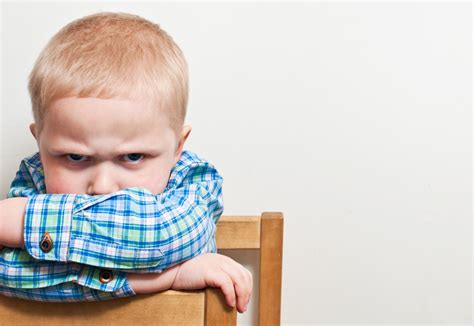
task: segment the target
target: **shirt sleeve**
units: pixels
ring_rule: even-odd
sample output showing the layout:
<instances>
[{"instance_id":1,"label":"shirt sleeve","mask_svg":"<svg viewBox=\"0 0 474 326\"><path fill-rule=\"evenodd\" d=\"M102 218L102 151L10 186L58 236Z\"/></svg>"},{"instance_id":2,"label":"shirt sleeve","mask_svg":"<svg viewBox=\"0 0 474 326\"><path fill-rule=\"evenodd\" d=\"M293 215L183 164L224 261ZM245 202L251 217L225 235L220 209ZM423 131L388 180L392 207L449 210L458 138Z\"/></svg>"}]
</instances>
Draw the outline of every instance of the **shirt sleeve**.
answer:
<instances>
[{"instance_id":1,"label":"shirt sleeve","mask_svg":"<svg viewBox=\"0 0 474 326\"><path fill-rule=\"evenodd\" d=\"M0 253L0 295L38 301L61 302L92 301L100 301L114 298L131 296L136 295L127 282L126 272L109 271L114 277L112 281L105 283L100 283L100 275L101 271L97 268L73 263L68 264L53 262L40 262L35 260L24 251L19 249L5 248Z\"/></svg>"},{"instance_id":2,"label":"shirt sleeve","mask_svg":"<svg viewBox=\"0 0 474 326\"><path fill-rule=\"evenodd\" d=\"M109 271L96 267L78 264L36 260L25 251L17 248L4 248L0 253L0 294L7 296L39 301L64 302L87 301L98 301L121 297L131 296L135 294L128 284L126 273L119 271ZM28 197L44 190L44 184L38 169L33 169L22 162L8 194L8 198L22 196ZM104 273L108 273L110 278L105 282L103 278Z\"/></svg>"},{"instance_id":3,"label":"shirt sleeve","mask_svg":"<svg viewBox=\"0 0 474 326\"><path fill-rule=\"evenodd\" d=\"M4 248L0 253L0 294L8 295L18 297L25 295L31 294L33 300L51 301L47 298L51 295L55 295L56 299L62 298L66 301L84 301L97 292L104 292L127 295L134 295L129 287L126 273L121 271L111 271L102 269L95 267L73 263L67 263L43 261L36 260L23 250L15 248ZM103 276L108 273L108 279L104 282ZM80 287L84 287L88 289L81 290Z\"/></svg>"},{"instance_id":4,"label":"shirt sleeve","mask_svg":"<svg viewBox=\"0 0 474 326\"><path fill-rule=\"evenodd\" d=\"M29 300L47 302L71 302L94 301L101 301L130 296L134 296L135 292L127 285L112 292L108 292L82 286L71 282L47 287L30 289L5 287L0 285L0 294L5 296L19 298Z\"/></svg>"},{"instance_id":5,"label":"shirt sleeve","mask_svg":"<svg viewBox=\"0 0 474 326\"><path fill-rule=\"evenodd\" d=\"M213 165L191 154L183 152L184 158L172 172L167 187L163 193L157 195L144 188L136 187L127 188L110 194L95 196L67 194L49 194L35 193L28 187L11 189L10 194L28 194L29 200L26 207L24 237L26 251L37 260L64 262L72 262L105 268L132 272L153 272L160 271L204 252L215 251L215 232L216 224L223 211L222 191L222 178Z\"/></svg>"}]
</instances>

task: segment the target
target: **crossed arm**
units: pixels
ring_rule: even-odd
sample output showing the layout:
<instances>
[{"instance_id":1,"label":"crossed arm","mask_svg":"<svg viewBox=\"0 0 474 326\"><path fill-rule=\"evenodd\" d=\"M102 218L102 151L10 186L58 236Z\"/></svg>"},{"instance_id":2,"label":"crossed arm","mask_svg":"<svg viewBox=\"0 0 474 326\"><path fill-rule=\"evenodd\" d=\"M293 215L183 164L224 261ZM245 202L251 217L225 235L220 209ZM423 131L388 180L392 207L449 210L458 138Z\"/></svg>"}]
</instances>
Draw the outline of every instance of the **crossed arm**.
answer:
<instances>
[{"instance_id":1,"label":"crossed arm","mask_svg":"<svg viewBox=\"0 0 474 326\"><path fill-rule=\"evenodd\" d=\"M78 297L100 300L109 299L127 291L125 278L135 293L159 292L168 289L197 289L209 286L221 288L229 305L237 305L238 312L245 312L252 288L252 277L249 271L228 257L211 253L216 252L214 235L216 224L223 210L221 186L222 179L212 165L199 160L175 169L163 194L154 195L144 188L128 188L118 192L101 196L44 194L44 181L38 173L38 166L21 165L9 194L9 199L0 202L0 243L13 248L25 247L27 251L14 249L0 253L0 292L28 298L35 298L31 290L40 290L36 299L52 298L71 302ZM91 275L97 275L100 266L117 271L117 279L107 284L98 284ZM47 231L53 241L53 249L45 253L40 249L41 238ZM83 287L73 287L74 294L70 294L71 283L64 279L64 275L72 277L79 275L77 282ZM5 272L5 262L9 267L14 273ZM187 160L192 161L193 155L187 153ZM101 291L110 291L108 296ZM31 280L31 275L39 274ZM49 275L43 275L45 269Z\"/></svg>"},{"instance_id":2,"label":"crossed arm","mask_svg":"<svg viewBox=\"0 0 474 326\"><path fill-rule=\"evenodd\" d=\"M143 188L127 188L114 193L98 196L63 194L45 194L41 168L33 161L23 160L9 193L9 199L0 202L0 244L13 248L25 248L25 250L7 248L0 253L0 285L16 288L36 288L54 285L64 281L64 274L80 274L78 278L98 274L93 268L107 268L117 271L117 276L112 282L105 284L87 284L103 291L112 291L123 285L125 276L123 272L147 273L158 272L203 253L216 251L214 235L215 225L223 210L221 185L223 180L212 165L187 152L183 152L183 157L172 172L167 188L161 195L155 195ZM40 247L41 239L48 232L53 243L51 252L43 252ZM48 276L30 278L32 274L45 273L46 263ZM80 264L82 271L76 271ZM72 268L65 271L65 266ZM42 270L37 262L42 264Z\"/></svg>"},{"instance_id":3,"label":"crossed arm","mask_svg":"<svg viewBox=\"0 0 474 326\"><path fill-rule=\"evenodd\" d=\"M0 235L0 244L16 247L24 247L32 257L41 260L67 262L73 262L126 271L147 269L147 272L161 270L192 257L207 246L214 236L216 223L223 211L222 190L222 179L212 165L187 152L183 152L183 157L172 172L168 185L163 193L156 195L144 188L134 187L121 190L117 192L98 196L67 194L46 194L41 192L43 180L38 179L37 167L30 163L21 165L8 197L29 197L9 199L5 205L12 213L7 227L14 231L6 235ZM47 231L53 243L52 250L48 252L41 251L40 243Z\"/></svg>"}]
</instances>

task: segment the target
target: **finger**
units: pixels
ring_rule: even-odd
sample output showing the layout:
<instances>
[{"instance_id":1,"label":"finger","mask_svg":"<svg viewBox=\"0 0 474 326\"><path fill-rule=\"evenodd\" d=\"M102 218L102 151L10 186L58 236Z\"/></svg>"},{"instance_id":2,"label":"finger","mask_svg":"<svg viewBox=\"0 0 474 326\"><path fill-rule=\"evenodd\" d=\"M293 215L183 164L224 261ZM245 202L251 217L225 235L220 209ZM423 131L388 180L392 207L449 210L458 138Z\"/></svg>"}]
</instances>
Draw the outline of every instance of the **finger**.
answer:
<instances>
[{"instance_id":1,"label":"finger","mask_svg":"<svg viewBox=\"0 0 474 326\"><path fill-rule=\"evenodd\" d=\"M233 282L231 278L228 275L220 273L215 277L210 279L213 281L209 284L209 286L216 287L220 288L224 295L226 299L227 304L232 307L235 307L236 303L235 292Z\"/></svg>"},{"instance_id":2,"label":"finger","mask_svg":"<svg viewBox=\"0 0 474 326\"><path fill-rule=\"evenodd\" d=\"M252 278L250 272L240 264L233 262L234 263L223 267L224 269L231 278L234 285L235 293L237 297L237 308L240 313L242 313L246 311L252 289Z\"/></svg>"},{"instance_id":3,"label":"finger","mask_svg":"<svg viewBox=\"0 0 474 326\"><path fill-rule=\"evenodd\" d=\"M249 288L249 283L243 280L235 282L234 285L235 291L237 298L237 310L241 313L245 312L247 310L247 306L250 298L251 288Z\"/></svg>"},{"instance_id":4,"label":"finger","mask_svg":"<svg viewBox=\"0 0 474 326\"><path fill-rule=\"evenodd\" d=\"M252 277L249 271L241 265L235 262L233 267L226 271L231 277L233 281L236 294L237 298L237 307L241 313L245 311L249 301L252 289Z\"/></svg>"},{"instance_id":5,"label":"finger","mask_svg":"<svg viewBox=\"0 0 474 326\"><path fill-rule=\"evenodd\" d=\"M247 286L245 299L244 302L245 302L244 309L244 313L247 309L247 307L250 300L253 288L253 278L251 272L245 268L244 269L244 276L246 280L246 286Z\"/></svg>"},{"instance_id":6,"label":"finger","mask_svg":"<svg viewBox=\"0 0 474 326\"><path fill-rule=\"evenodd\" d=\"M247 276L249 280L250 287L250 291L248 300L250 301L251 295L252 295L253 287L253 276L251 272L247 270Z\"/></svg>"}]
</instances>

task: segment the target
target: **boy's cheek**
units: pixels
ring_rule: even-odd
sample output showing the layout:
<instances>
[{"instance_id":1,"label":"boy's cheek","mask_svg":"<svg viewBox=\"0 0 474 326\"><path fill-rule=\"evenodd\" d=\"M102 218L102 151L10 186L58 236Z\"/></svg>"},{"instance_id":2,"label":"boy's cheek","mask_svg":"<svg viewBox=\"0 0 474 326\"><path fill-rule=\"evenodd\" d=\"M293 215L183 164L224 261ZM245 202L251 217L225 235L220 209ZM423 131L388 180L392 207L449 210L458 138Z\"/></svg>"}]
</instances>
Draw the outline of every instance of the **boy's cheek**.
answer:
<instances>
[{"instance_id":1,"label":"boy's cheek","mask_svg":"<svg viewBox=\"0 0 474 326\"><path fill-rule=\"evenodd\" d=\"M63 181L54 179L52 180L44 182L46 183L46 192L52 194L78 194L85 193L85 191L83 191L66 181Z\"/></svg>"},{"instance_id":2,"label":"boy's cheek","mask_svg":"<svg viewBox=\"0 0 474 326\"><path fill-rule=\"evenodd\" d=\"M160 183L161 184L155 185L154 189L151 189L152 193L155 194L159 194L163 193L164 189L166 188L167 182L162 182Z\"/></svg>"},{"instance_id":3,"label":"boy's cheek","mask_svg":"<svg viewBox=\"0 0 474 326\"><path fill-rule=\"evenodd\" d=\"M161 176L151 175L144 179L139 180L135 179L132 183L132 179L129 185L126 186L129 187L142 187L147 189L153 193L154 194L160 194L163 192L167 185L168 181L168 179L165 180L166 176Z\"/></svg>"},{"instance_id":4,"label":"boy's cheek","mask_svg":"<svg viewBox=\"0 0 474 326\"><path fill-rule=\"evenodd\" d=\"M81 194L85 193L85 189L79 184L80 180L77 176L68 176L67 174L57 170L45 170L45 178L46 192L52 194Z\"/></svg>"},{"instance_id":5,"label":"boy's cheek","mask_svg":"<svg viewBox=\"0 0 474 326\"><path fill-rule=\"evenodd\" d=\"M64 181L67 176L62 176L61 170L55 161L55 160L46 155L41 154L41 162L43 167L44 173L45 183L46 189L46 193L52 194L67 193L71 192L67 192L68 184Z\"/></svg>"},{"instance_id":6,"label":"boy's cheek","mask_svg":"<svg viewBox=\"0 0 474 326\"><path fill-rule=\"evenodd\" d=\"M154 194L161 194L167 186L171 170L170 164L165 162L161 162L157 161L143 169L133 174L127 175L126 178L122 178L123 183L121 184L122 188L131 187L142 187L147 189Z\"/></svg>"}]
</instances>

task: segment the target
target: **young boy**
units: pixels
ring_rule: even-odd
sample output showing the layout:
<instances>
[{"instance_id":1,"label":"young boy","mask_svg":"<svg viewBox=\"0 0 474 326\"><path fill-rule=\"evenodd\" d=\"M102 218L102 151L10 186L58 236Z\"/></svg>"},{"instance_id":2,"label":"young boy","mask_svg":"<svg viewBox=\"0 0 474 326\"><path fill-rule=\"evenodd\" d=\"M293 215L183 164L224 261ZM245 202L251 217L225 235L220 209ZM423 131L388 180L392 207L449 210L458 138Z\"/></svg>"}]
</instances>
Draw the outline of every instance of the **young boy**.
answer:
<instances>
[{"instance_id":1,"label":"young boy","mask_svg":"<svg viewBox=\"0 0 474 326\"><path fill-rule=\"evenodd\" d=\"M180 49L160 27L138 16L121 13L98 13L72 22L59 31L50 41L40 55L30 75L29 87L35 123L31 124L30 129L38 144L39 152L23 160L6 200L0 201L0 245L5 247L0 251L0 294L35 300L62 301L102 300L170 289L197 289L209 286L221 288L229 305L236 306L239 312L245 312L251 294L252 276L244 267L227 257L215 253L215 226L222 213L222 179L212 164L182 148L192 129L184 124L188 91L187 65Z\"/></svg>"}]
</instances>

